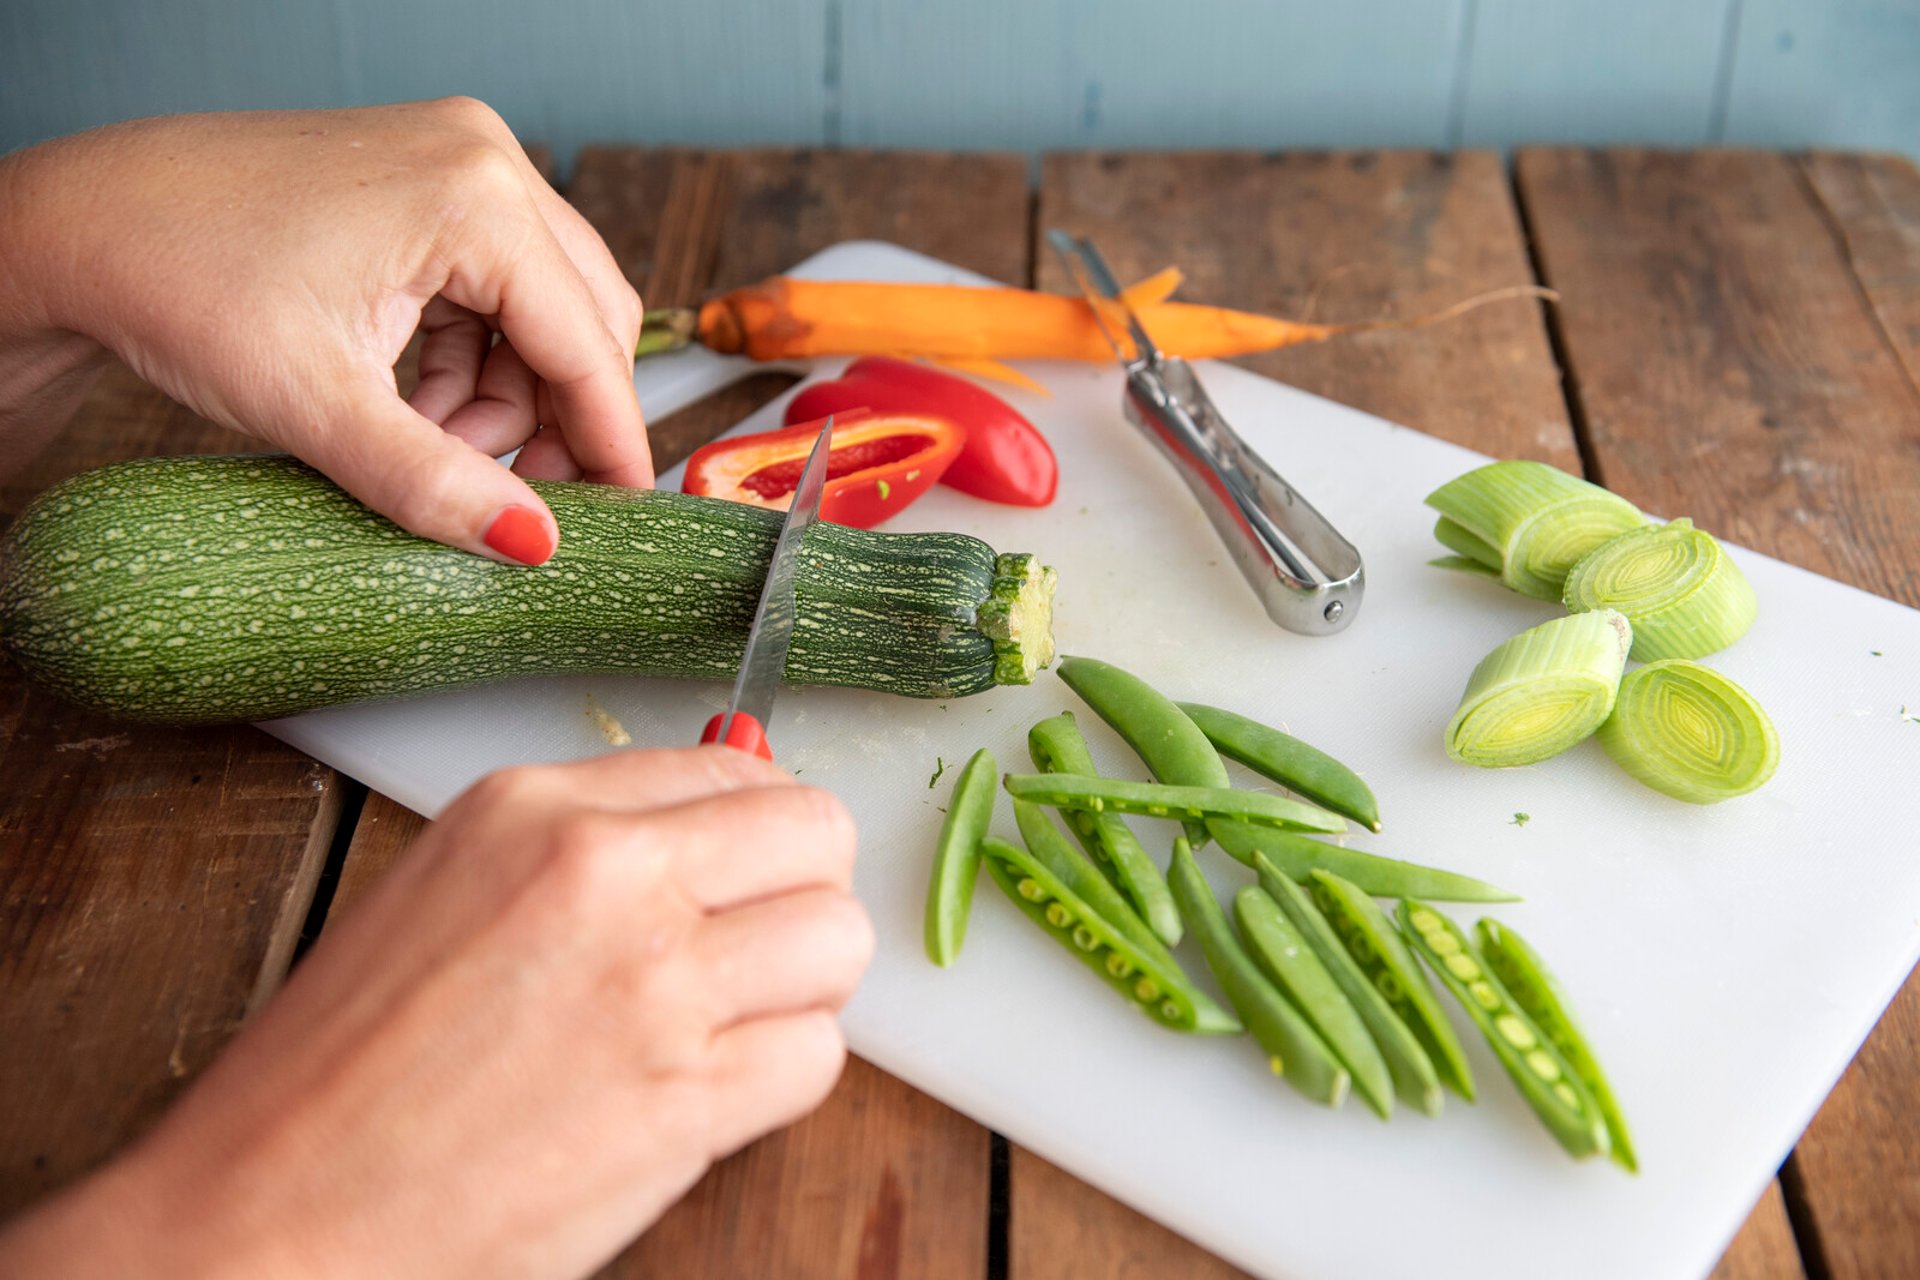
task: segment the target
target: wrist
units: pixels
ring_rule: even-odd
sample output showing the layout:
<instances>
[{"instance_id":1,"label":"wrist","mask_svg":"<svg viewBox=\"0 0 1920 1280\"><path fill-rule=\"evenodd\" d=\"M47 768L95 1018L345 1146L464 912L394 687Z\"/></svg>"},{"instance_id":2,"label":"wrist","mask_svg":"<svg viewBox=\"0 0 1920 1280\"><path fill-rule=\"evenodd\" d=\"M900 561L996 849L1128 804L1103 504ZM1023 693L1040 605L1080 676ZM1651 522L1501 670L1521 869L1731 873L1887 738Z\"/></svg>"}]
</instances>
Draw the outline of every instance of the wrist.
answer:
<instances>
[{"instance_id":1,"label":"wrist","mask_svg":"<svg viewBox=\"0 0 1920 1280\"><path fill-rule=\"evenodd\" d=\"M240 1228L246 1214L178 1178L143 1151L144 1144L42 1202L0 1229L0 1274L76 1280L139 1275L147 1280L231 1280L268 1275L291 1279L310 1274L298 1259L276 1248L274 1241Z\"/></svg>"}]
</instances>

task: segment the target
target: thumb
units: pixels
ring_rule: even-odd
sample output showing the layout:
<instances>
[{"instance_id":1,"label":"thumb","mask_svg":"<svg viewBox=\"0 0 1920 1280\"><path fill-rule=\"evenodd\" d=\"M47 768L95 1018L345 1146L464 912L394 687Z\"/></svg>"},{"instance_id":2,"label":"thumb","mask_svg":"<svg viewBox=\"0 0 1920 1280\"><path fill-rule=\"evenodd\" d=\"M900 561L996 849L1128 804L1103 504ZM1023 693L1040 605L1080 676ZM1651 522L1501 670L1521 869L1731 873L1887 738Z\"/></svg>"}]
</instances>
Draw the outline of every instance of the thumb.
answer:
<instances>
[{"instance_id":1,"label":"thumb","mask_svg":"<svg viewBox=\"0 0 1920 1280\"><path fill-rule=\"evenodd\" d=\"M375 387L344 404L332 428L309 434L293 451L356 498L413 534L502 561L534 565L547 561L558 544L558 528L551 511L523 479L467 443L448 434L402 401L390 387Z\"/></svg>"}]
</instances>

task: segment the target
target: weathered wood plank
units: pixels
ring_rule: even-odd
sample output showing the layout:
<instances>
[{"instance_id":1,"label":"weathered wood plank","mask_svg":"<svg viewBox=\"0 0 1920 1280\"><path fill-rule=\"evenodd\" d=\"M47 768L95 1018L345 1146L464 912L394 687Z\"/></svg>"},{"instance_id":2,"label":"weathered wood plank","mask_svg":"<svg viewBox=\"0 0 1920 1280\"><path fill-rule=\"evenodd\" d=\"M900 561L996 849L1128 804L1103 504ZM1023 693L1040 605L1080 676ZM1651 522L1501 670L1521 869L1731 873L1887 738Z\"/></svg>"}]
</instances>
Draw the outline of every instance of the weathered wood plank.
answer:
<instances>
[{"instance_id":1,"label":"weathered wood plank","mask_svg":"<svg viewBox=\"0 0 1920 1280\"><path fill-rule=\"evenodd\" d=\"M1854 274L1911 379L1920 385L1920 166L1906 156L1815 153L1803 158L1800 164L1843 244Z\"/></svg>"},{"instance_id":2,"label":"weathered wood plank","mask_svg":"<svg viewBox=\"0 0 1920 1280\"><path fill-rule=\"evenodd\" d=\"M1592 454L1606 483L1652 511L1687 515L1741 543L1909 604L1920 601L1920 395L1894 352L1874 306L1900 314L1920 296L1920 286L1882 278L1873 304L1794 160L1771 153L1535 150L1521 153L1516 171L1547 283L1564 293L1559 315L1568 365ZM1823 1254L1810 1268L1836 1276L1920 1275L1920 1058L1920 981L1910 980L1795 1152L1796 1180Z\"/></svg>"},{"instance_id":3,"label":"weathered wood plank","mask_svg":"<svg viewBox=\"0 0 1920 1280\"><path fill-rule=\"evenodd\" d=\"M1105 1280L1153 1280L1177 1276L1185 1280L1238 1280L1248 1274L1214 1256L1025 1149L1015 1146L1010 1153L1011 1202L1008 1228L1009 1280L1074 1280L1097 1276Z\"/></svg>"},{"instance_id":4,"label":"weathered wood plank","mask_svg":"<svg viewBox=\"0 0 1920 1280\"><path fill-rule=\"evenodd\" d=\"M1481 151L1450 156L1425 152L1231 153L1061 154L1046 158L1038 222L1093 236L1124 281L1173 264L1187 273L1182 299L1312 320L1422 315L1480 291L1533 281L1517 214L1497 157ZM1577 470L1578 457L1538 303L1509 300L1426 329L1363 334L1252 357L1238 362L1292 385L1491 454L1531 457ZM1037 263L1042 287L1065 291L1071 284L1051 255Z\"/></svg>"},{"instance_id":5,"label":"weathered wood plank","mask_svg":"<svg viewBox=\"0 0 1920 1280\"><path fill-rule=\"evenodd\" d=\"M1776 1177L1768 1186L1711 1274L1708 1280L1805 1280L1806 1272L1786 1210L1780 1180Z\"/></svg>"},{"instance_id":6,"label":"weathered wood plank","mask_svg":"<svg viewBox=\"0 0 1920 1280\"><path fill-rule=\"evenodd\" d=\"M100 1162L145 1128L277 984L295 945L338 816L337 780L332 772L251 728L167 729L125 724L72 708L28 686L9 663L0 672L0 1099L0 1215L21 1206ZM0 487L0 507L10 518L32 493L78 470L130 456L259 447L203 422L117 366L103 376L72 425L44 456Z\"/></svg>"}]
</instances>

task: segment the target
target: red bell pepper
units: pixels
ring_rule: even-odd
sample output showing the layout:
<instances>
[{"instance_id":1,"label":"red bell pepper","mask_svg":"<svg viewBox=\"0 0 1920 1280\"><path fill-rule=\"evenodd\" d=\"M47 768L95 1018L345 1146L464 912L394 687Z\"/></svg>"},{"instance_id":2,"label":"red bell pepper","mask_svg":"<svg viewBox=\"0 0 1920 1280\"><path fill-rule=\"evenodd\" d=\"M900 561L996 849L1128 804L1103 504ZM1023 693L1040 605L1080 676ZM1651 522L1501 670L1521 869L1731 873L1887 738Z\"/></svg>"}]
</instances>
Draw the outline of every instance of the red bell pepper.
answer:
<instances>
[{"instance_id":1,"label":"red bell pepper","mask_svg":"<svg viewBox=\"0 0 1920 1280\"><path fill-rule=\"evenodd\" d=\"M852 363L840 378L807 386L788 404L785 421L798 423L864 406L878 412L925 412L957 422L967 436L965 448L942 477L945 484L989 501L1035 507L1050 504L1057 488L1057 462L1044 437L1025 417L995 395L965 379L920 364L884 357L866 357Z\"/></svg>"},{"instance_id":2,"label":"red bell pepper","mask_svg":"<svg viewBox=\"0 0 1920 1280\"><path fill-rule=\"evenodd\" d=\"M822 520L868 529L901 510L930 488L960 455L966 439L959 425L932 414L844 412L835 415L820 516ZM716 440L690 456L682 485L686 493L729 499L776 510L787 510L825 418L771 431Z\"/></svg>"}]
</instances>

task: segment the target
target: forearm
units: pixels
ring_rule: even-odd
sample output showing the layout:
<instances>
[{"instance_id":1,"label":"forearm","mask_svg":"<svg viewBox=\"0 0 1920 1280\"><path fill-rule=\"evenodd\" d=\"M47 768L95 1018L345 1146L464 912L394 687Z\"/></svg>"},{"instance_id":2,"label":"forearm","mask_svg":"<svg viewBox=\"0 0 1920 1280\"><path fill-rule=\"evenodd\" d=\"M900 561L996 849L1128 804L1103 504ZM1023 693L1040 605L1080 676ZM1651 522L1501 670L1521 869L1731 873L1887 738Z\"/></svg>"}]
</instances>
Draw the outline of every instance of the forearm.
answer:
<instances>
[{"instance_id":1,"label":"forearm","mask_svg":"<svg viewBox=\"0 0 1920 1280\"><path fill-rule=\"evenodd\" d=\"M98 342L59 323L52 299L55 278L65 270L75 249L62 246L56 190L59 160L44 147L0 158L0 476L11 474L36 455L73 414L107 360L106 350Z\"/></svg>"}]
</instances>

